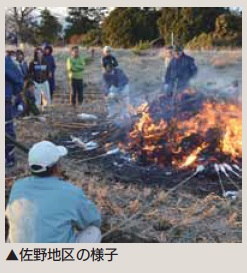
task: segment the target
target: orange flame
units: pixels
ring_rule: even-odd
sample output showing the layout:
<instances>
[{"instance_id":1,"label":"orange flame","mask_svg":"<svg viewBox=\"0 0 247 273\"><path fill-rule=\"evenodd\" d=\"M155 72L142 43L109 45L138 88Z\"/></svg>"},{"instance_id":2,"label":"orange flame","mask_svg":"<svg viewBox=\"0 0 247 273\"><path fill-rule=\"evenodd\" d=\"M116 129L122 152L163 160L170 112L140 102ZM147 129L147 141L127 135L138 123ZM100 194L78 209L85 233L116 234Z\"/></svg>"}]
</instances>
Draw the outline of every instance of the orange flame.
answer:
<instances>
[{"instance_id":1,"label":"orange flame","mask_svg":"<svg viewBox=\"0 0 247 273\"><path fill-rule=\"evenodd\" d=\"M165 148L172 152L173 155L180 155L180 160L174 159L173 157L172 164L181 167L181 168L191 166L195 164L201 151L210 145L210 136L207 140L207 135L210 129L216 129L219 134L219 142L217 147L217 151L229 155L234 159L238 157L242 157L242 110L240 105L229 103L225 103L205 102L201 111L189 119L181 121L175 117L169 125L167 123L163 118L158 121L154 121L149 112L149 108L148 104L143 104L136 111L142 114L141 118L137 121L129 135L130 139L127 149L133 150L135 155L132 154L133 158L137 158L140 155L144 155L147 161L157 163L160 165L164 164L166 157L164 150L164 142L165 144ZM179 144L185 137L189 137L194 134L198 134L205 140L187 156L181 154L182 150Z\"/></svg>"}]
</instances>

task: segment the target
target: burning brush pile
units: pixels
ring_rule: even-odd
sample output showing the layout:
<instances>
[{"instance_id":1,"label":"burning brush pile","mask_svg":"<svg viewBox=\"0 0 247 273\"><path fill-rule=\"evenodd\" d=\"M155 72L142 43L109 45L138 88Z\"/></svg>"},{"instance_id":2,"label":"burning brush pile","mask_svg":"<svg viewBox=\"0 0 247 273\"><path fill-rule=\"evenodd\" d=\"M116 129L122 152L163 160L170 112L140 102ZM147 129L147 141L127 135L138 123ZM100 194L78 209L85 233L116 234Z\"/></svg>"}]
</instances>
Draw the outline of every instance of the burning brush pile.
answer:
<instances>
[{"instance_id":1,"label":"burning brush pile","mask_svg":"<svg viewBox=\"0 0 247 273\"><path fill-rule=\"evenodd\" d=\"M161 167L172 166L179 169L195 167L201 164L205 166L212 165L209 163L224 164L233 163L233 167L241 162L242 154L242 111L240 105L225 101L219 102L212 99L205 99L203 95L197 93L193 90L188 90L178 95L172 100L164 95L150 104L143 104L138 108L139 118L134 125L129 135L127 146L123 143L122 147L130 153L133 160L145 165L155 164Z\"/></svg>"},{"instance_id":2,"label":"burning brush pile","mask_svg":"<svg viewBox=\"0 0 247 273\"><path fill-rule=\"evenodd\" d=\"M192 89L188 89L170 99L164 95L152 102L141 105L137 110L137 117L134 123L125 143L120 143L120 148L130 155L131 160L141 166L156 166L161 169L182 170L196 169L199 166L208 173L212 172L221 173L226 176L233 175L240 178L242 154L242 110L240 104L232 100L217 100L208 97Z\"/></svg>"},{"instance_id":3,"label":"burning brush pile","mask_svg":"<svg viewBox=\"0 0 247 273\"><path fill-rule=\"evenodd\" d=\"M190 181L190 189L200 189L204 192L223 192L231 190L239 190L241 186L242 146L242 111L241 106L237 101L222 99L207 96L195 90L189 89L171 98L163 95L151 102L143 104L137 108L131 118L131 124L113 129L101 122L89 129L77 132L78 137L73 138L65 143L71 143L70 154L74 159L78 158L78 163L87 162L92 166L99 166L105 171L112 174L119 181L133 183L159 184L167 188L171 188L193 173L196 174L195 185ZM229 182L222 185L224 179ZM200 179L197 178L200 173Z\"/></svg>"}]
</instances>

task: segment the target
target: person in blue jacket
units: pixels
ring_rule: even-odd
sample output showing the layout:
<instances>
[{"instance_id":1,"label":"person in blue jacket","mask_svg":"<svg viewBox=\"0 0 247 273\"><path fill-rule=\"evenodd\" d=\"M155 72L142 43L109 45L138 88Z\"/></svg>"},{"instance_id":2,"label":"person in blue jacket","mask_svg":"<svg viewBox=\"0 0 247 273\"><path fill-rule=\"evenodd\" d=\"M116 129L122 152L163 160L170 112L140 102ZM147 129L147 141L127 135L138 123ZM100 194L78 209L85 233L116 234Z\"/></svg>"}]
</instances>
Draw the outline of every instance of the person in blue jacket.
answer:
<instances>
[{"instance_id":1,"label":"person in blue jacket","mask_svg":"<svg viewBox=\"0 0 247 273\"><path fill-rule=\"evenodd\" d=\"M103 91L105 95L107 105L108 115L109 118L115 117L128 116L128 112L127 110L129 102L129 92L130 88L129 85L129 80L124 71L118 68L115 68L113 65L109 64L106 67L105 71L103 74Z\"/></svg>"},{"instance_id":2,"label":"person in blue jacket","mask_svg":"<svg viewBox=\"0 0 247 273\"><path fill-rule=\"evenodd\" d=\"M46 61L49 66L51 74L51 76L49 78L49 82L51 98L52 100L53 96L55 89L55 73L56 65L55 60L52 54L53 53L53 49L51 45L46 45L44 48L44 57Z\"/></svg>"},{"instance_id":3,"label":"person in blue jacket","mask_svg":"<svg viewBox=\"0 0 247 273\"><path fill-rule=\"evenodd\" d=\"M5 133L12 137L13 138L17 137L16 136L13 123L13 103L11 102L14 102L16 97L21 93L23 86L23 77L20 71L14 61L10 55L6 55L8 56L5 56ZM5 141L5 167L10 167L14 165L15 164L14 145L14 144L8 141Z\"/></svg>"},{"instance_id":4,"label":"person in blue jacket","mask_svg":"<svg viewBox=\"0 0 247 273\"><path fill-rule=\"evenodd\" d=\"M13 243L100 243L101 239L101 216L95 204L87 198L82 189L69 182L64 180L60 161L62 157L66 156L68 151L65 147L56 145L48 141L42 141L33 145L30 150L28 156L28 163L31 174L32 175L15 181L11 189L10 195L6 209L6 214L9 224L8 242Z\"/></svg>"},{"instance_id":5,"label":"person in blue jacket","mask_svg":"<svg viewBox=\"0 0 247 273\"><path fill-rule=\"evenodd\" d=\"M172 96L173 92L176 91L180 92L184 90L189 87L190 80L194 77L195 77L198 71L198 69L193 58L185 54L181 46L176 46L174 49L174 56L168 65L165 77L165 89L168 94L168 95Z\"/></svg>"}]
</instances>

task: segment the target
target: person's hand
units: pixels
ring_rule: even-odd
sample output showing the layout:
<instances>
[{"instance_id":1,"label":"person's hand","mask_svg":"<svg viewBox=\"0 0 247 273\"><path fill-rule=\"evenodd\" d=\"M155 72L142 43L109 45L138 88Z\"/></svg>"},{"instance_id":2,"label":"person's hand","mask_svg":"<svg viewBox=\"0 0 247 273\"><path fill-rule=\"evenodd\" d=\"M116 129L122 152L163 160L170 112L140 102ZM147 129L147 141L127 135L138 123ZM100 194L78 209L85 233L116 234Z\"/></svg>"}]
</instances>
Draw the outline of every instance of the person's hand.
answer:
<instances>
[{"instance_id":1,"label":"person's hand","mask_svg":"<svg viewBox=\"0 0 247 273\"><path fill-rule=\"evenodd\" d=\"M12 95L11 100L12 105L14 105L16 102L16 96L14 95Z\"/></svg>"},{"instance_id":2,"label":"person's hand","mask_svg":"<svg viewBox=\"0 0 247 273\"><path fill-rule=\"evenodd\" d=\"M162 87L162 91L165 92L168 90L169 86L168 84L164 84Z\"/></svg>"},{"instance_id":3,"label":"person's hand","mask_svg":"<svg viewBox=\"0 0 247 273\"><path fill-rule=\"evenodd\" d=\"M113 93L114 94L118 93L118 88L112 85L109 89L109 93Z\"/></svg>"},{"instance_id":4,"label":"person's hand","mask_svg":"<svg viewBox=\"0 0 247 273\"><path fill-rule=\"evenodd\" d=\"M51 78L52 78L52 72L49 72L48 77Z\"/></svg>"},{"instance_id":5,"label":"person's hand","mask_svg":"<svg viewBox=\"0 0 247 273\"><path fill-rule=\"evenodd\" d=\"M24 108L22 104L20 104L17 106L17 109L19 112L23 112L24 110Z\"/></svg>"}]
</instances>

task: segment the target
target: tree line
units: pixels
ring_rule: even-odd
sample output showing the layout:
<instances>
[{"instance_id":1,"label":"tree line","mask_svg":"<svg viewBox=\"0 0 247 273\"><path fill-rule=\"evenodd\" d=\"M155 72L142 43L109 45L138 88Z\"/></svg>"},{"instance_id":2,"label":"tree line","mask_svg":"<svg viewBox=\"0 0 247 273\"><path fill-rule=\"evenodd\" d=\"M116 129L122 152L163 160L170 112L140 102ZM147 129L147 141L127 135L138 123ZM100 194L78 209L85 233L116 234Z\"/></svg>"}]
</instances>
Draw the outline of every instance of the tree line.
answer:
<instances>
[{"instance_id":1,"label":"tree line","mask_svg":"<svg viewBox=\"0 0 247 273\"><path fill-rule=\"evenodd\" d=\"M67 17L65 18L66 24L64 29L59 19L46 8L37 13L37 8L25 8L10 8L6 13L6 21L9 27L11 26L18 34L18 38L22 41L27 41L33 44L38 43L45 40L51 43L55 43L60 35L68 42L73 42L73 37L79 37L79 42L85 45L91 45L99 43L108 44L114 47L122 47L127 48L135 46L143 42L150 42L158 38L162 38L165 44L178 43L182 45L201 45L206 40L217 45L224 45L224 42L230 45L238 46L242 46L242 14L241 10L233 10L229 8L221 7L166 7L160 8L144 7L140 8L136 7L126 7L116 8L111 11L104 7L69 7Z\"/></svg>"}]
</instances>

